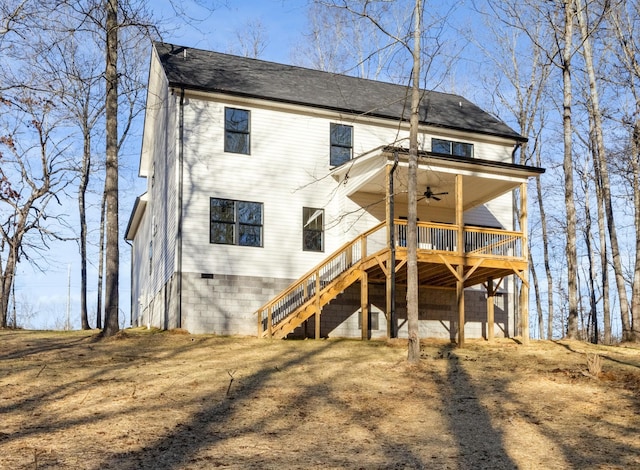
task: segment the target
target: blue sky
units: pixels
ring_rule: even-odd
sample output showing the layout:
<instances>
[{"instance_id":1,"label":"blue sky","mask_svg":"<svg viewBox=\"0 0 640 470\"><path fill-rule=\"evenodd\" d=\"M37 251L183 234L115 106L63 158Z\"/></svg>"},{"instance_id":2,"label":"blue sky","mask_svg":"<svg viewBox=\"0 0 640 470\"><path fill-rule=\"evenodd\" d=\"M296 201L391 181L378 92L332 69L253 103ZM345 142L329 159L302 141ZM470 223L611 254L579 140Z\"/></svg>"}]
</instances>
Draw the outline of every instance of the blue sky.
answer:
<instances>
[{"instance_id":1,"label":"blue sky","mask_svg":"<svg viewBox=\"0 0 640 470\"><path fill-rule=\"evenodd\" d=\"M228 52L236 40L237 32L243 30L249 22L259 21L266 28L267 46L260 59L289 63L291 48L301 40L307 21L308 0L228 0L218 7L211 13L204 9L196 6L194 1L186 1L181 3L187 12L196 19L190 26L185 27L183 19L174 17L167 25L168 32L163 39L167 42L198 48ZM158 8L157 12L169 16L173 15L169 1L165 0L154 5L154 9Z\"/></svg>"}]
</instances>

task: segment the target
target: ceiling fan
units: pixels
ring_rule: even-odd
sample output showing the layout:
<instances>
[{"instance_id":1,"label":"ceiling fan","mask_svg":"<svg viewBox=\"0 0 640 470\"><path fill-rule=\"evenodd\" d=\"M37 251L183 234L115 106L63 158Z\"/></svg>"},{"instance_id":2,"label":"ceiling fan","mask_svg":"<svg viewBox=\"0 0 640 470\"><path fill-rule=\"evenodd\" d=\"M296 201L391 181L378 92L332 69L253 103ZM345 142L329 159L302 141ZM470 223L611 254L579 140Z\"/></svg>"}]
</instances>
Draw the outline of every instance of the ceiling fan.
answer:
<instances>
[{"instance_id":1,"label":"ceiling fan","mask_svg":"<svg viewBox=\"0 0 640 470\"><path fill-rule=\"evenodd\" d=\"M427 199L433 199L437 201L441 201L441 198L437 196L447 195L450 193L446 192L435 192L435 193L431 190L430 186L427 186L426 191L423 196Z\"/></svg>"}]
</instances>

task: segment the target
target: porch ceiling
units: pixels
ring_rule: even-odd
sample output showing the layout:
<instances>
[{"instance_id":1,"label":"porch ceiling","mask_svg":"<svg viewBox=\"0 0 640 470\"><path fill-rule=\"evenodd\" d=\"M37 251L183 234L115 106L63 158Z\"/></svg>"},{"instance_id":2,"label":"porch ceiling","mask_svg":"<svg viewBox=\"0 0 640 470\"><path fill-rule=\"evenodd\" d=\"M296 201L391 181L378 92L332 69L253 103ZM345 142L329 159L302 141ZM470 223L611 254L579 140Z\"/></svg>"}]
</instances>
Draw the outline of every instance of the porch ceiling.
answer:
<instances>
[{"instance_id":1,"label":"porch ceiling","mask_svg":"<svg viewBox=\"0 0 640 470\"><path fill-rule=\"evenodd\" d=\"M538 168L474 159L464 159L448 156L444 157L439 155L424 154L419 157L418 174L418 193L419 203L425 203L445 209L455 209L455 175L462 174L463 210L467 210L485 203L516 188L530 177L537 176L544 171ZM393 164L393 156L388 153L381 152L376 155L370 155L353 160L334 171L334 177L344 184L348 197L360 193L385 194L387 189L386 176L386 167ZM399 159L398 167L395 172L394 189L397 203L407 203L408 162L405 155ZM432 198L427 200L423 195L428 185L433 193L449 193L439 195L439 201Z\"/></svg>"}]
</instances>

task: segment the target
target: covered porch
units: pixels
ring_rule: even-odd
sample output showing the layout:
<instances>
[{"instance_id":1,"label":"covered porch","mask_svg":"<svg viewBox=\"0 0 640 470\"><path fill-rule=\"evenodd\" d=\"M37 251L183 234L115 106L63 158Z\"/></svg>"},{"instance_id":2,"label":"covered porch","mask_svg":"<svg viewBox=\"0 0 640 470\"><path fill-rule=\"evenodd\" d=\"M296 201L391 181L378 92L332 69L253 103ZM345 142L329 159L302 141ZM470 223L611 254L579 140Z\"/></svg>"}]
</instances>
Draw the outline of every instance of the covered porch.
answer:
<instances>
[{"instance_id":1,"label":"covered porch","mask_svg":"<svg viewBox=\"0 0 640 470\"><path fill-rule=\"evenodd\" d=\"M487 325L486 339L494 338L493 306L495 296L505 277L515 275L522 282L521 297L528 299L527 180L545 170L506 163L422 153L419 158L418 187L422 189L418 204L417 241L418 276L420 285L455 290L457 302L457 342L461 347L465 341L465 319L464 288L481 284L486 292ZM258 335L283 337L315 315L315 336L319 337L322 308L352 284L360 284L362 339L368 338L369 284L384 284L386 288L386 307L387 337L394 337L397 331L397 320L395 313L396 286L406 284L407 237L406 205L407 158L405 150L385 148L360 157L334 170L333 176L342 187L343 195L366 208L364 201L384 201L384 214L376 213L379 224L353 238L258 311ZM512 221L500 221L483 205L501 197L509 202L517 192L520 210L517 216L517 230L511 230ZM525 342L529 332L527 301L520 301L519 306L519 328Z\"/></svg>"}]
</instances>

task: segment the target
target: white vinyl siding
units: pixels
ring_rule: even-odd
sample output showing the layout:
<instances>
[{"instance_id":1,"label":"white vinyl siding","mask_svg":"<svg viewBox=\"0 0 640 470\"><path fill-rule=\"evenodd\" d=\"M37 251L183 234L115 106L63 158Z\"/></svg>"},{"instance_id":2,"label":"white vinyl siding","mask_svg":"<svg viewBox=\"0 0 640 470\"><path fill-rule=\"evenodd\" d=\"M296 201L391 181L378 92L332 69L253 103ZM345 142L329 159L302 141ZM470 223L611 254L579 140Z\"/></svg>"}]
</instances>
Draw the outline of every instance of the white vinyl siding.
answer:
<instances>
[{"instance_id":1,"label":"white vinyl siding","mask_svg":"<svg viewBox=\"0 0 640 470\"><path fill-rule=\"evenodd\" d=\"M190 98L185 106L185 128L193 130L185 133L184 152L185 165L184 184L183 271L188 272L211 272L220 274L292 278L296 278L347 241L383 220L385 216L384 196L362 194L357 201L344 196L336 181L327 175L330 170L328 128L336 119L302 112L296 113L266 107L248 106L233 102L226 103ZM215 245L209 243L210 200L212 198L263 202L264 212L263 250L256 251L233 245ZM237 107L251 111L251 155L246 159L238 159L237 155L224 153L220 144L224 139L224 107ZM354 158L375 148L407 138L409 133L402 130L398 136L397 127L347 121L354 128L353 151ZM300 241L303 235L299 212L301 207L325 208L325 252L303 251ZM475 157L490 160L510 161L510 147L479 141L474 145ZM282 129L287 129L287 138L283 138ZM198 131L204 124L207 131ZM509 207L506 218L512 217Z\"/></svg>"},{"instance_id":2,"label":"white vinyl siding","mask_svg":"<svg viewBox=\"0 0 640 470\"><path fill-rule=\"evenodd\" d=\"M155 93L149 93L145 122L145 137L143 144L140 174L147 177L147 207L133 242L133 276L135 280L132 295L133 319L137 318L171 277L176 268L177 196L177 105L179 97L169 93L165 76L157 68L157 62L153 60L149 86ZM153 263L152 270L149 266L150 257Z\"/></svg>"}]
</instances>

